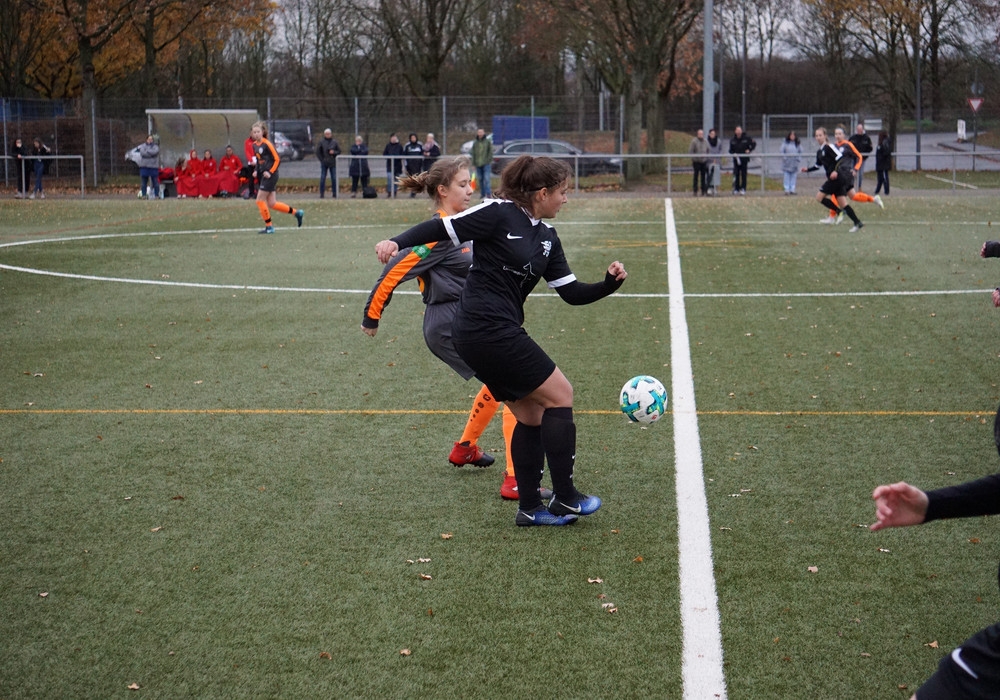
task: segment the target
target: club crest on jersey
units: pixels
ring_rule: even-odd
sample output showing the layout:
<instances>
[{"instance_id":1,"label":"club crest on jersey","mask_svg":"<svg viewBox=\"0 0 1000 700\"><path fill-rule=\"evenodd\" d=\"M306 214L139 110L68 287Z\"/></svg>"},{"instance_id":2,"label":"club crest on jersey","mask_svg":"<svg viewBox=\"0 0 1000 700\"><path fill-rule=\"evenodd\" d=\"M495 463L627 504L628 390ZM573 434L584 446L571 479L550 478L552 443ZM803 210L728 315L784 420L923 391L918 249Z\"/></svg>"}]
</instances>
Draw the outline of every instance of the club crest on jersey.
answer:
<instances>
[{"instance_id":1,"label":"club crest on jersey","mask_svg":"<svg viewBox=\"0 0 1000 700\"><path fill-rule=\"evenodd\" d=\"M548 257L551 251L552 246L552 242L548 240L542 241L543 253L544 257Z\"/></svg>"},{"instance_id":2,"label":"club crest on jersey","mask_svg":"<svg viewBox=\"0 0 1000 700\"><path fill-rule=\"evenodd\" d=\"M426 245L421 244L412 248L412 253L418 257L418 258L423 259L427 257L431 251L431 248Z\"/></svg>"}]
</instances>

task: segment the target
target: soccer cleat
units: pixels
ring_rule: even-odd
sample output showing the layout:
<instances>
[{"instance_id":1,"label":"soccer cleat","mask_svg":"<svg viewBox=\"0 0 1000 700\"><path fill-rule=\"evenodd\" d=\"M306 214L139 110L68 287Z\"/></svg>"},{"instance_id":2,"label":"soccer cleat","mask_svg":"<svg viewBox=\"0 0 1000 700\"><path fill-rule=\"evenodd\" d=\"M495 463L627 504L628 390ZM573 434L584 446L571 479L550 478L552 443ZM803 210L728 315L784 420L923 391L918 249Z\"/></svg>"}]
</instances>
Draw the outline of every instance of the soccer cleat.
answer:
<instances>
[{"instance_id":1,"label":"soccer cleat","mask_svg":"<svg viewBox=\"0 0 1000 700\"><path fill-rule=\"evenodd\" d=\"M826 225L831 225L834 223L834 219L835 218L827 216L829 217L825 217L818 223Z\"/></svg>"},{"instance_id":2,"label":"soccer cleat","mask_svg":"<svg viewBox=\"0 0 1000 700\"><path fill-rule=\"evenodd\" d=\"M485 452L476 445L470 444L468 440L462 443L456 442L448 458L450 463L457 467L461 467L467 464L471 464L480 467L487 467L492 465L495 460L493 456Z\"/></svg>"},{"instance_id":3,"label":"soccer cleat","mask_svg":"<svg viewBox=\"0 0 1000 700\"><path fill-rule=\"evenodd\" d=\"M257 232L260 234L271 234L275 233L275 229L274 229L273 225L267 225L266 227Z\"/></svg>"},{"instance_id":4,"label":"soccer cleat","mask_svg":"<svg viewBox=\"0 0 1000 700\"><path fill-rule=\"evenodd\" d=\"M516 526L563 526L575 523L578 519L578 515L557 515L553 514L543 506L539 506L531 511L518 510L515 519Z\"/></svg>"},{"instance_id":5,"label":"soccer cleat","mask_svg":"<svg viewBox=\"0 0 1000 700\"><path fill-rule=\"evenodd\" d=\"M295 213L295 219L296 217L298 227L302 226L304 215L304 209L298 209Z\"/></svg>"},{"instance_id":6,"label":"soccer cleat","mask_svg":"<svg viewBox=\"0 0 1000 700\"><path fill-rule=\"evenodd\" d=\"M843 222L844 217L844 213L845 212L841 211L836 214L836 216L834 222L837 226L838 225Z\"/></svg>"},{"instance_id":7,"label":"soccer cleat","mask_svg":"<svg viewBox=\"0 0 1000 700\"><path fill-rule=\"evenodd\" d=\"M603 503L599 497L591 495L582 495L575 499L567 501L563 501L554 496L548 505L549 512L555 515L588 515L597 511Z\"/></svg>"},{"instance_id":8,"label":"soccer cleat","mask_svg":"<svg viewBox=\"0 0 1000 700\"><path fill-rule=\"evenodd\" d=\"M864 227L864 223L859 221L851 228L849 232L853 233L858 231Z\"/></svg>"},{"instance_id":9,"label":"soccer cleat","mask_svg":"<svg viewBox=\"0 0 1000 700\"><path fill-rule=\"evenodd\" d=\"M880 195L876 194L875 196L874 194L873 200L881 209L885 209L885 205Z\"/></svg>"},{"instance_id":10,"label":"soccer cleat","mask_svg":"<svg viewBox=\"0 0 1000 700\"><path fill-rule=\"evenodd\" d=\"M515 477L505 475L500 491L501 497L510 500L518 500L519 496L517 483ZM539 487L539 494L543 501L553 498L553 491L544 487Z\"/></svg>"}]
</instances>

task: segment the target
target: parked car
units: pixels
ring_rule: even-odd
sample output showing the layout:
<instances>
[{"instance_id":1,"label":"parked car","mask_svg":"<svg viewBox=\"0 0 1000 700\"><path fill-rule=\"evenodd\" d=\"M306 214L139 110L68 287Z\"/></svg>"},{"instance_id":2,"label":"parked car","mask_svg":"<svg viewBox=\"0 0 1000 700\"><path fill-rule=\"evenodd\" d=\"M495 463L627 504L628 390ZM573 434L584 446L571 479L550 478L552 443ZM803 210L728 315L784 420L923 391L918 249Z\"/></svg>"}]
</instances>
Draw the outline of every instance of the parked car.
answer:
<instances>
[{"instance_id":1,"label":"parked car","mask_svg":"<svg viewBox=\"0 0 1000 700\"><path fill-rule=\"evenodd\" d=\"M307 155L311 154L314 148L310 121L299 119L275 119L270 128L273 133L282 133L293 146L293 151L290 158L294 160L301 160Z\"/></svg>"},{"instance_id":2,"label":"parked car","mask_svg":"<svg viewBox=\"0 0 1000 700\"><path fill-rule=\"evenodd\" d=\"M291 140L287 138L283 132L275 131L272 135L271 141L277 151L279 158L284 159L297 160L301 159L297 150Z\"/></svg>"},{"instance_id":3,"label":"parked car","mask_svg":"<svg viewBox=\"0 0 1000 700\"><path fill-rule=\"evenodd\" d=\"M549 156L566 160L570 168L579 168L578 172L581 176L606 173L619 173L622 165L622 159L613 155L585 153L568 142L557 140L513 140L505 142L495 153L492 169L493 173L499 173L505 164L516 157L526 153Z\"/></svg>"}]
</instances>

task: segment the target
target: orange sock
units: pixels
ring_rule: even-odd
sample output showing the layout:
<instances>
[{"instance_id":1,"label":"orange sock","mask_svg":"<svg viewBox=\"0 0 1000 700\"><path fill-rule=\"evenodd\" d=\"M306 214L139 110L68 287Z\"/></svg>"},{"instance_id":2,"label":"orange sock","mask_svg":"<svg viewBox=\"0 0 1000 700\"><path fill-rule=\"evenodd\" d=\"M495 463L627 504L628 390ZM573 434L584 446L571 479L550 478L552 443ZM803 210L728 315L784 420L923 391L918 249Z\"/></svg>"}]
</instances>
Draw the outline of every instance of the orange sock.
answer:
<instances>
[{"instance_id":1,"label":"orange sock","mask_svg":"<svg viewBox=\"0 0 1000 700\"><path fill-rule=\"evenodd\" d=\"M854 201L869 203L874 202L874 198L866 193L857 190L855 194L852 198L853 202Z\"/></svg>"},{"instance_id":2,"label":"orange sock","mask_svg":"<svg viewBox=\"0 0 1000 700\"><path fill-rule=\"evenodd\" d=\"M267 203L259 199L256 203L257 205L265 225L271 225L272 222Z\"/></svg>"},{"instance_id":3,"label":"orange sock","mask_svg":"<svg viewBox=\"0 0 1000 700\"><path fill-rule=\"evenodd\" d=\"M505 476L510 477L514 477L514 469L510 445L513 432L517 422L516 417L505 404L502 413L504 441L505 443L505 449L506 467Z\"/></svg>"},{"instance_id":4,"label":"orange sock","mask_svg":"<svg viewBox=\"0 0 1000 700\"><path fill-rule=\"evenodd\" d=\"M273 208L278 211L283 213L294 214L294 210L288 205L282 202L276 202Z\"/></svg>"},{"instance_id":5,"label":"orange sock","mask_svg":"<svg viewBox=\"0 0 1000 700\"><path fill-rule=\"evenodd\" d=\"M459 442L463 443L467 441L471 445L476 445L479 438L494 415L499 405L485 385L484 385L476 396L465 428Z\"/></svg>"}]
</instances>

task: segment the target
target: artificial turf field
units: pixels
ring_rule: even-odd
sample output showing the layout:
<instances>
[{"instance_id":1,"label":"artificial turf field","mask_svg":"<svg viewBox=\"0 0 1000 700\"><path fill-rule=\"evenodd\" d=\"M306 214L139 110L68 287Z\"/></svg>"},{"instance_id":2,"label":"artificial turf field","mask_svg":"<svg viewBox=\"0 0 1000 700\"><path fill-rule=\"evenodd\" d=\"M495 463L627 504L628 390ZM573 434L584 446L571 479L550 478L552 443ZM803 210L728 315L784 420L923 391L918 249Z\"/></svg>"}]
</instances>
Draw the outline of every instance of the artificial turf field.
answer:
<instances>
[{"instance_id":1,"label":"artificial turf field","mask_svg":"<svg viewBox=\"0 0 1000 700\"><path fill-rule=\"evenodd\" d=\"M423 346L419 295L397 294L374 340L359 332L363 302L379 271L372 244L428 216L428 200L284 200L307 208L304 228L277 214L275 236L260 236L256 207L241 201L50 200L0 203L0 589L0 697L499 697L543 693L570 697L683 698L675 443L687 445L669 417L644 430L617 413L618 387L635 373L658 375L672 392L671 327L664 199L574 197L554 221L577 277L592 282L617 258L631 273L620 294L587 307L570 307L540 288L527 304L527 326L573 382L578 430L577 485L604 498L603 509L570 528L515 528L515 505L498 498L504 450L498 417L480 442L499 458L492 469L454 468L445 461L479 385L463 382ZM870 534L873 486L902 479L930 489L997 471L992 423L997 404L1000 316L988 292L1000 282L1000 264L977 255L1000 216L995 196L889 197L887 210L857 205L867 227L858 233L817 224L823 212L808 196L673 200L728 698L908 698L950 649L998 617L998 523L980 518Z\"/></svg>"}]
</instances>

